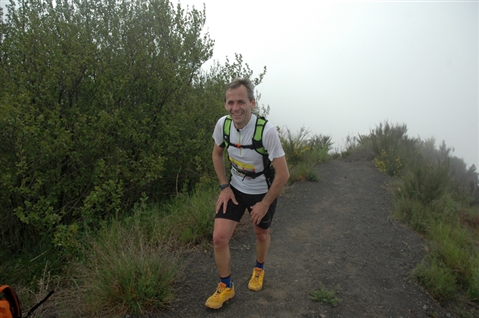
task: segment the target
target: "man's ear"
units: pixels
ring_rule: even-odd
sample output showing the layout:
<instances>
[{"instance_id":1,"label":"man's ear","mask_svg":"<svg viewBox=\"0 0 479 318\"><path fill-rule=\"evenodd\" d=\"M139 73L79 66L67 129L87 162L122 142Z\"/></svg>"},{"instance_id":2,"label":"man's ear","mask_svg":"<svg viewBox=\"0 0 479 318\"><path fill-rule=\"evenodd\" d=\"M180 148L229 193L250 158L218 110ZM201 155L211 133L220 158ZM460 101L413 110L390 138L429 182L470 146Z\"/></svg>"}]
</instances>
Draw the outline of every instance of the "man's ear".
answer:
<instances>
[{"instance_id":1,"label":"man's ear","mask_svg":"<svg viewBox=\"0 0 479 318\"><path fill-rule=\"evenodd\" d=\"M251 102L252 106L252 108L255 108L256 106L256 101L254 98Z\"/></svg>"}]
</instances>

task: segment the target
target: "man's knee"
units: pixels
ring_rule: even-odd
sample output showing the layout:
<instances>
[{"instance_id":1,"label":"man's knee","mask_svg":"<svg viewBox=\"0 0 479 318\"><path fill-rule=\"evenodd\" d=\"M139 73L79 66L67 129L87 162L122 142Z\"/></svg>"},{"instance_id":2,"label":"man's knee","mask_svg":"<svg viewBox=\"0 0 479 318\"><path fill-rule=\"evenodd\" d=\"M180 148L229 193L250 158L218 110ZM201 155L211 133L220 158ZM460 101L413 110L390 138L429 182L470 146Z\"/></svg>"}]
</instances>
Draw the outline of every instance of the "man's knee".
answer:
<instances>
[{"instance_id":1,"label":"man's knee","mask_svg":"<svg viewBox=\"0 0 479 318\"><path fill-rule=\"evenodd\" d=\"M214 248L222 248L228 246L229 240L229 236L224 233L214 233L213 236L213 242Z\"/></svg>"},{"instance_id":2,"label":"man's knee","mask_svg":"<svg viewBox=\"0 0 479 318\"><path fill-rule=\"evenodd\" d=\"M270 238L270 234L269 229L262 229L256 226L255 228L255 232L257 240L262 241L266 241Z\"/></svg>"},{"instance_id":3,"label":"man's knee","mask_svg":"<svg viewBox=\"0 0 479 318\"><path fill-rule=\"evenodd\" d=\"M213 233L213 244L215 249L224 247L228 246L230 239L231 238L237 223L237 222L226 219L216 218Z\"/></svg>"}]
</instances>

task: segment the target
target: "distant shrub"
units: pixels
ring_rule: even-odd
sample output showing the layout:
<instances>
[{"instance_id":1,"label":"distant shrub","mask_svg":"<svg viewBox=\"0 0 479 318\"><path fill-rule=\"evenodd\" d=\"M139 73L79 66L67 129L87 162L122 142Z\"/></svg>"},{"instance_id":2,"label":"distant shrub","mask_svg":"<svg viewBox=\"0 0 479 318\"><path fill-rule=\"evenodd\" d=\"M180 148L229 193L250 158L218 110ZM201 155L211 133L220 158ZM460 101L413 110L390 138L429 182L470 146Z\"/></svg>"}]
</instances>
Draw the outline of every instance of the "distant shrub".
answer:
<instances>
[{"instance_id":1,"label":"distant shrub","mask_svg":"<svg viewBox=\"0 0 479 318\"><path fill-rule=\"evenodd\" d=\"M415 151L416 144L416 140L407 137L407 125L390 125L387 121L383 124L379 124L374 130L371 130L369 136L363 136L359 139L361 144L369 144L376 155L375 162L377 168L381 171L391 176L398 176L402 171L406 161L412 161L412 155Z\"/></svg>"},{"instance_id":2,"label":"distant shrub","mask_svg":"<svg viewBox=\"0 0 479 318\"><path fill-rule=\"evenodd\" d=\"M316 135L309 137L309 131L302 127L295 135L287 128L285 132L280 130L280 138L284 149L290 172L290 177L289 182L302 181L306 180L313 181L319 180L319 177L314 169L316 164L325 162L330 159L329 151L330 151L332 144L330 136Z\"/></svg>"},{"instance_id":3,"label":"distant shrub","mask_svg":"<svg viewBox=\"0 0 479 318\"><path fill-rule=\"evenodd\" d=\"M404 177L404 191L405 195L411 198L416 199L427 205L444 194L448 188L450 179L448 171L448 161L445 162L436 164L436 165L428 163L417 163L412 166L409 171Z\"/></svg>"}]
</instances>

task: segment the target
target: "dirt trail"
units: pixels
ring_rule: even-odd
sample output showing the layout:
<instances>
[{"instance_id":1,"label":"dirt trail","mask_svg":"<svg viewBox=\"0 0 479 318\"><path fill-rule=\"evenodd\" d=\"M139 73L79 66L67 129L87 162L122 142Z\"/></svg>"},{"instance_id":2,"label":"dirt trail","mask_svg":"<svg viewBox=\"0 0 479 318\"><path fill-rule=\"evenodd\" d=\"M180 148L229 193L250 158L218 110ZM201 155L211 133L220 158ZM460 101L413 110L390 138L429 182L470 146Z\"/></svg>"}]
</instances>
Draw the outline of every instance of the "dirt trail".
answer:
<instances>
[{"instance_id":1,"label":"dirt trail","mask_svg":"<svg viewBox=\"0 0 479 318\"><path fill-rule=\"evenodd\" d=\"M249 220L245 217L231 243L232 259L232 277L235 284L236 295L219 310L212 310L205 307L204 302L213 293L218 280L212 249L191 251L184 256L186 267L177 298L173 304L172 309L162 314L167 317L369 317L453 317L442 308L415 283L411 276L411 271L424 255L424 241L416 234L392 218L392 210L387 189L390 179L378 171L370 160L347 158L319 165L320 181L297 183L287 188L279 202L272 228L272 244L265 266L265 283L263 291L253 292L246 287L255 261L255 240ZM322 284L329 289L338 288L337 296L342 301L337 307L309 300L308 292L319 288Z\"/></svg>"}]
</instances>

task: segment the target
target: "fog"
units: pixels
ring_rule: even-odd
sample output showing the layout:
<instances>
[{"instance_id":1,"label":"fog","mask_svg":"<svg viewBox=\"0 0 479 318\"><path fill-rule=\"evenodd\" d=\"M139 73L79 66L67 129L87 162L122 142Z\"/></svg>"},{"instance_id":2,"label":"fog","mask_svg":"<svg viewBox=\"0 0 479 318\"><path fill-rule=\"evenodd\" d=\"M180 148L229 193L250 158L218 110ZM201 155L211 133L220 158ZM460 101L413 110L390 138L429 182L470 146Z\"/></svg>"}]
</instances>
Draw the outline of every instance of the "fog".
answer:
<instances>
[{"instance_id":1,"label":"fog","mask_svg":"<svg viewBox=\"0 0 479 318\"><path fill-rule=\"evenodd\" d=\"M235 52L242 54L244 60L258 75L266 65L267 71L263 83L256 88L261 94L260 103L271 107L269 118L272 123L296 133L303 126L313 134L331 135L335 147L342 148L347 135L365 134L386 120L391 124L407 124L409 137L418 137L424 140L434 137L438 146L443 140L449 148L454 148L453 155L464 159L468 166L479 163L478 42L478 20L479 10L477 1L319 1L295 1L286 5L271 2L246 0L239 2L215 0L188 0L179 3L200 8L205 2L207 19L205 29L215 41L214 59L224 63L226 56L233 60Z\"/></svg>"}]
</instances>

